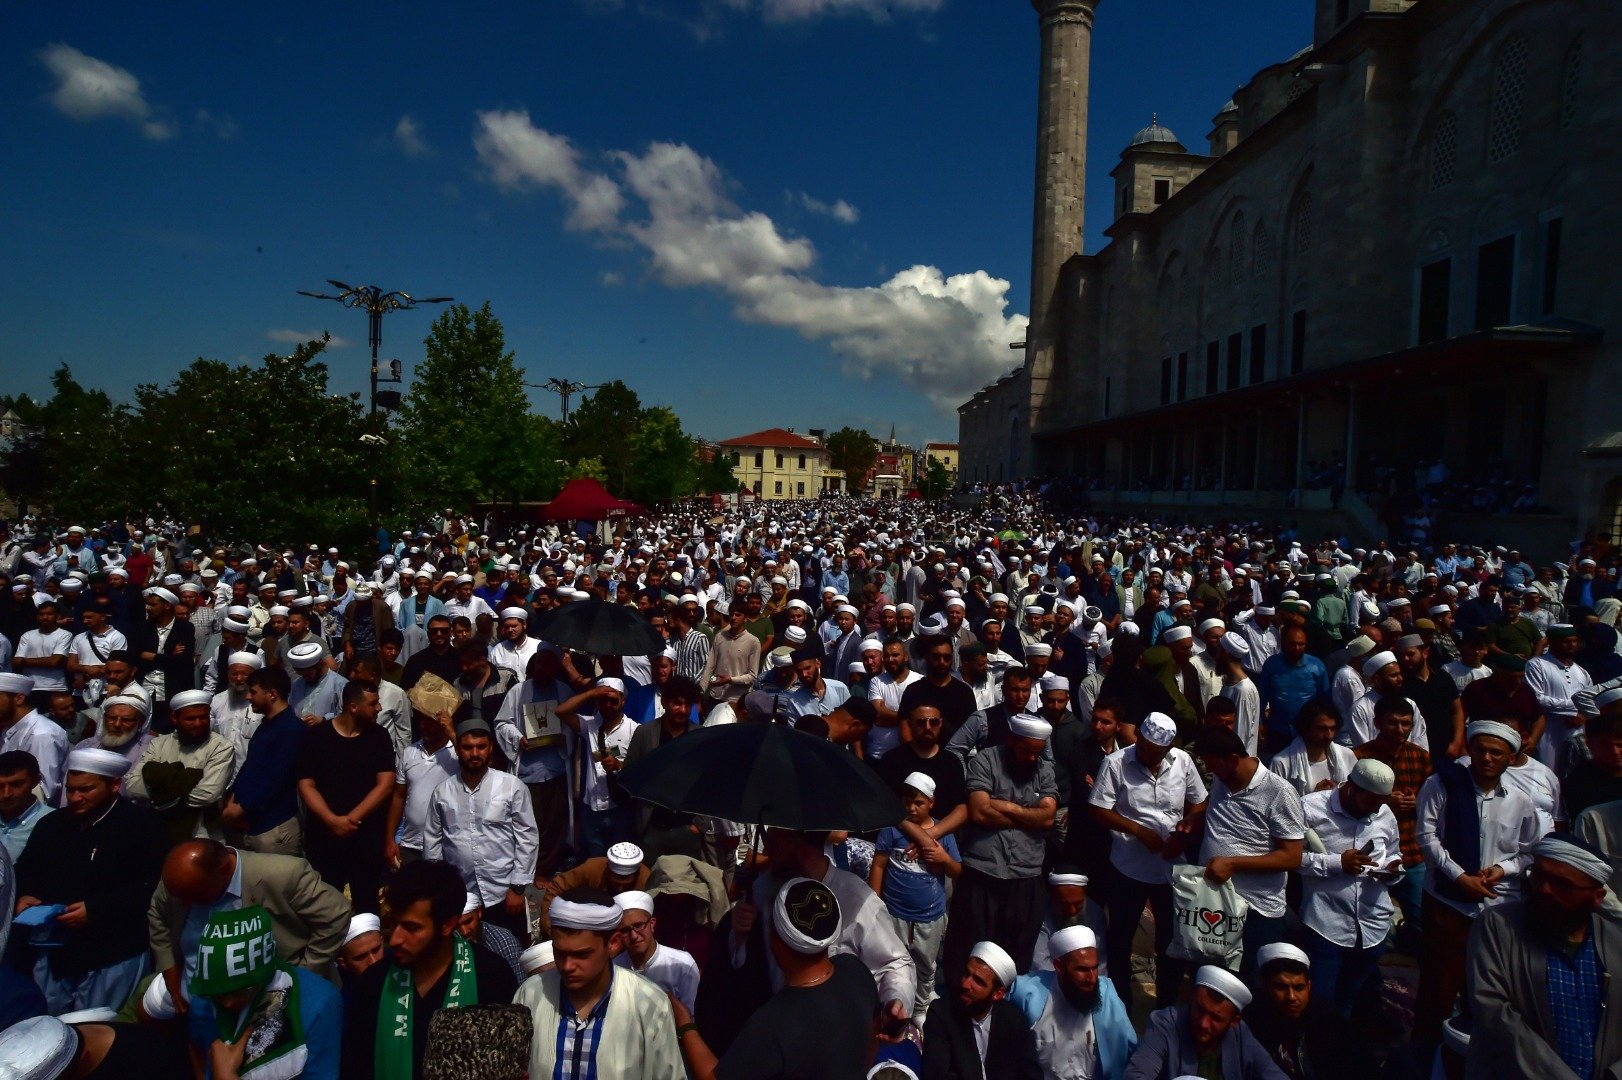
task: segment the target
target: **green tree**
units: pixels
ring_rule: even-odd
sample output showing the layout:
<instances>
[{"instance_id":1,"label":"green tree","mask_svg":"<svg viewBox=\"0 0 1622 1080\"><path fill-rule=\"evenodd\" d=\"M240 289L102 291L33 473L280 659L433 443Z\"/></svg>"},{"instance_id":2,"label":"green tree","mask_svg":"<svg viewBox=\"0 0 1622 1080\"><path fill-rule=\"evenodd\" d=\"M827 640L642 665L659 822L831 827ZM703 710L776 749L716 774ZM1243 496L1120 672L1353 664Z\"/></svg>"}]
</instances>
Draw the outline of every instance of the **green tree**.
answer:
<instances>
[{"instance_id":1,"label":"green tree","mask_svg":"<svg viewBox=\"0 0 1622 1080\"><path fill-rule=\"evenodd\" d=\"M682 431L680 420L671 408L659 406L644 411L638 428L631 438L631 468L626 492L630 498L645 505L685 498L693 493L696 479L695 458L692 439Z\"/></svg>"},{"instance_id":2,"label":"green tree","mask_svg":"<svg viewBox=\"0 0 1622 1080\"><path fill-rule=\"evenodd\" d=\"M923 472L919 478L917 486L920 494L924 499L933 500L945 497L952 488L952 477L950 471L940 459L930 457Z\"/></svg>"},{"instance_id":3,"label":"green tree","mask_svg":"<svg viewBox=\"0 0 1622 1080\"><path fill-rule=\"evenodd\" d=\"M701 444L695 444L695 454L698 458L696 494L736 493L740 486L735 471L739 458L736 452L717 447L712 452Z\"/></svg>"},{"instance_id":4,"label":"green tree","mask_svg":"<svg viewBox=\"0 0 1622 1080\"><path fill-rule=\"evenodd\" d=\"M851 428L847 426L839 429L828 436L826 444L829 451L831 467L844 473L846 479L845 488L850 491L859 491L877 460L879 449L878 441L865 431Z\"/></svg>"},{"instance_id":5,"label":"green tree","mask_svg":"<svg viewBox=\"0 0 1622 1080\"><path fill-rule=\"evenodd\" d=\"M635 436L642 422L643 409L638 395L621 381L616 380L603 385L582 401L570 416L563 435L564 458L570 461L593 457L599 459L604 470L603 482L614 494L622 496L630 489Z\"/></svg>"},{"instance_id":6,"label":"green tree","mask_svg":"<svg viewBox=\"0 0 1622 1080\"><path fill-rule=\"evenodd\" d=\"M606 478L606 470L601 459L594 456L578 459L568 464L565 470L565 479L588 478L603 482Z\"/></svg>"},{"instance_id":7,"label":"green tree","mask_svg":"<svg viewBox=\"0 0 1622 1080\"><path fill-rule=\"evenodd\" d=\"M543 495L546 477L533 473L546 442L545 432L525 420L531 410L513 354L506 346L502 324L487 302L475 311L461 303L448 308L435 320L424 342L425 360L415 367L413 384L398 413L396 454L414 476L414 489L424 493L424 500L460 509L485 500L517 501Z\"/></svg>"},{"instance_id":8,"label":"green tree","mask_svg":"<svg viewBox=\"0 0 1622 1080\"><path fill-rule=\"evenodd\" d=\"M128 485L140 479L125 476L118 465L125 455L131 416L127 407L115 405L103 391L82 388L66 365L59 366L52 375L52 397L40 403L24 395L0 402L0 406L12 409L30 429L0 456L0 486L14 499L48 507L68 517L110 516L129 506Z\"/></svg>"}]
</instances>

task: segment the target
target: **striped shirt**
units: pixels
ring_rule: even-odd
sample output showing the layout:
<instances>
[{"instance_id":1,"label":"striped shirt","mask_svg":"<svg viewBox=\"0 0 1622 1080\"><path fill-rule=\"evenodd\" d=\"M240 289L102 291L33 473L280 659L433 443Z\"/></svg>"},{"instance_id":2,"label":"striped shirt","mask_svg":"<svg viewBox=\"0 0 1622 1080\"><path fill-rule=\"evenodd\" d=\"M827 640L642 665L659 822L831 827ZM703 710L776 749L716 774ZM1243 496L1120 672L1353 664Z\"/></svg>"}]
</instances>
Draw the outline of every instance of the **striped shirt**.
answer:
<instances>
[{"instance_id":1,"label":"striped shirt","mask_svg":"<svg viewBox=\"0 0 1622 1080\"><path fill-rule=\"evenodd\" d=\"M698 630L692 629L675 645L677 674L697 683L701 679L708 660L710 645L709 638Z\"/></svg>"},{"instance_id":2,"label":"striped shirt","mask_svg":"<svg viewBox=\"0 0 1622 1080\"><path fill-rule=\"evenodd\" d=\"M598 1080L596 1054L612 991L612 981L608 989L586 1017L577 1016L573 1003L566 992L560 994L561 1013L557 1024L555 1062L552 1076L553 1080Z\"/></svg>"}]
</instances>

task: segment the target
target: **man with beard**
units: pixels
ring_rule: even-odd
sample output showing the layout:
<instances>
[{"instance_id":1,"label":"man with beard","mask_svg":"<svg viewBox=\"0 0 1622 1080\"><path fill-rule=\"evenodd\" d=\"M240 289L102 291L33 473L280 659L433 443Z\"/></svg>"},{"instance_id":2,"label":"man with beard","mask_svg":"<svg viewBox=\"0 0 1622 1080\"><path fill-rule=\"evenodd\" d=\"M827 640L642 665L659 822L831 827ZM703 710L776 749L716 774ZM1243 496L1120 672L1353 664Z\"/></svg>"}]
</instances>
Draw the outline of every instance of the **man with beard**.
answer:
<instances>
[{"instance_id":1,"label":"man with beard","mask_svg":"<svg viewBox=\"0 0 1622 1080\"><path fill-rule=\"evenodd\" d=\"M308 859L327 883L341 890L347 885L357 912L376 912L378 904L378 889L384 874L383 854L387 809L394 790L395 756L389 736L376 724L380 703L374 686L357 680L344 686L341 711L331 720L308 730L300 744L297 767L298 787L308 823L305 840Z\"/></svg>"},{"instance_id":2,"label":"man with beard","mask_svg":"<svg viewBox=\"0 0 1622 1080\"><path fill-rule=\"evenodd\" d=\"M168 731L167 698L194 686L194 658L196 651L196 631L190 621L176 618L179 597L165 588L159 587L147 590L145 601L146 620L131 637L131 647L140 668L142 684L152 699L152 721L159 731Z\"/></svg>"},{"instance_id":3,"label":"man with beard","mask_svg":"<svg viewBox=\"0 0 1622 1080\"><path fill-rule=\"evenodd\" d=\"M883 645L881 672L868 682L867 697L874 707L877 719L873 730L869 733L864 747L866 760L877 763L903 741L900 707L905 690L922 677L908 667L905 643L892 638Z\"/></svg>"},{"instance_id":4,"label":"man with beard","mask_svg":"<svg viewBox=\"0 0 1622 1080\"><path fill-rule=\"evenodd\" d=\"M239 651L258 652L248 641L247 634L248 623L239 609L227 612L220 625L218 645L209 655L201 670L201 688L212 695L224 689L227 678L226 672L231 654Z\"/></svg>"},{"instance_id":5,"label":"man with beard","mask_svg":"<svg viewBox=\"0 0 1622 1080\"><path fill-rule=\"evenodd\" d=\"M314 726L332 718L342 708L342 694L347 680L329 667L327 661L329 655L319 641L309 640L288 647L283 656L292 671L287 705L307 725Z\"/></svg>"},{"instance_id":6,"label":"man with beard","mask_svg":"<svg viewBox=\"0 0 1622 1080\"><path fill-rule=\"evenodd\" d=\"M1532 864L1525 902L1503 904L1481 914L1470 940L1466 992L1474 1033L1467 1055L1467 1077L1521 1076L1582 1077L1611 1075L1622 1056L1622 1028L1603 1019L1622 1009L1622 982L1613 975L1622 968L1622 922L1603 908L1611 864L1598 850L1569 836L1551 835L1539 840L1530 853Z\"/></svg>"},{"instance_id":7,"label":"man with beard","mask_svg":"<svg viewBox=\"0 0 1622 1080\"><path fill-rule=\"evenodd\" d=\"M76 750L67 758L64 808L47 816L36 827L16 865L17 912L42 904L61 908L44 922L52 947L39 949L33 975L54 1014L93 1008L120 1007L149 968L145 906L157 884L168 845L159 822L150 810L120 798L120 785L130 762L110 750Z\"/></svg>"},{"instance_id":8,"label":"man with beard","mask_svg":"<svg viewBox=\"0 0 1622 1080\"><path fill-rule=\"evenodd\" d=\"M924 677L908 686L902 696L899 712L907 715L917 704L928 703L939 709L944 722L943 733L950 743L951 739L977 709L974 693L968 685L953 674L955 651L952 643L946 636L937 634L922 639L925 664Z\"/></svg>"},{"instance_id":9,"label":"man with beard","mask_svg":"<svg viewBox=\"0 0 1622 1080\"><path fill-rule=\"evenodd\" d=\"M1107 963L1102 945L1108 924L1102 905L1090 901L1088 894L1090 879L1072 866L1061 863L1046 875L1047 897L1047 913L1036 940L1031 965L1032 972L1047 972L1055 970L1050 944L1052 938L1069 927L1083 926L1091 930L1099 940L1093 947L1098 951L1098 970L1108 977Z\"/></svg>"},{"instance_id":10,"label":"man with beard","mask_svg":"<svg viewBox=\"0 0 1622 1080\"><path fill-rule=\"evenodd\" d=\"M502 609L498 640L489 646L487 653L490 663L511 671L520 680L527 670L529 659L541 645L541 641L528 635L528 613L526 608L515 606Z\"/></svg>"},{"instance_id":11,"label":"man with beard","mask_svg":"<svg viewBox=\"0 0 1622 1080\"><path fill-rule=\"evenodd\" d=\"M1096 932L1085 926L1070 926L1056 932L1047 943L1048 958L1054 972L1054 988L1033 1025L1036 1054L1044 1076L1058 1080L1113 1080L1120 1077L1138 1042L1130 1018L1111 981L1103 977Z\"/></svg>"},{"instance_id":12,"label":"man with beard","mask_svg":"<svg viewBox=\"0 0 1622 1080\"><path fill-rule=\"evenodd\" d=\"M1004 672L1002 686L1002 700L989 708L975 711L951 734L946 748L966 763L974 756L990 747L1002 745L1006 741L1009 717L1027 712L1036 681L1028 668L1014 667Z\"/></svg>"},{"instance_id":13,"label":"man with beard","mask_svg":"<svg viewBox=\"0 0 1622 1080\"><path fill-rule=\"evenodd\" d=\"M234 748L228 739L210 730L210 694L201 690L188 690L176 695L169 704L174 731L153 739L144 750L124 786L127 797L150 804L166 824L171 841L177 842L200 835L221 839L219 813L234 766Z\"/></svg>"},{"instance_id":14,"label":"man with beard","mask_svg":"<svg viewBox=\"0 0 1622 1080\"><path fill-rule=\"evenodd\" d=\"M1140 1044L1123 1074L1125 1080L1152 1080L1186 1076L1221 1077L1225 1080L1288 1080L1240 1017L1252 1001L1252 993L1236 976L1222 968L1208 964L1198 970L1188 1004L1164 1007L1152 1013Z\"/></svg>"},{"instance_id":15,"label":"man with beard","mask_svg":"<svg viewBox=\"0 0 1622 1080\"><path fill-rule=\"evenodd\" d=\"M934 839L955 832L967 819L967 794L963 767L956 755L944 752L940 743L942 722L939 710L931 705L918 705L905 717L912 740L888 752L875 769L899 796L903 793L906 777L917 771L928 777L935 783L933 814L937 823L928 831Z\"/></svg>"},{"instance_id":16,"label":"man with beard","mask_svg":"<svg viewBox=\"0 0 1622 1080\"><path fill-rule=\"evenodd\" d=\"M28 676L12 672L0 672L0 752L21 750L33 755L41 774L41 783L46 802L54 804L62 784L64 760L68 752L67 736L61 726L37 713L30 705L30 696L34 689L33 680Z\"/></svg>"},{"instance_id":17,"label":"man with beard","mask_svg":"<svg viewBox=\"0 0 1622 1080\"><path fill-rule=\"evenodd\" d=\"M228 655L225 667L226 685L210 699L210 728L228 740L233 750L232 778L239 771L247 753L249 742L260 721L248 698L247 687L249 677L264 666L264 656L258 653L243 651Z\"/></svg>"},{"instance_id":18,"label":"man with beard","mask_svg":"<svg viewBox=\"0 0 1622 1080\"><path fill-rule=\"evenodd\" d=\"M1007 943L1018 964L1028 966L1043 918L1044 889L1041 875L1045 856L1045 833L1053 827L1057 810L1057 786L1052 762L1042 759L1053 727L1035 714L1019 714L1009 718L1009 734L1004 744L977 755L967 766L968 820L959 838L963 869L952 897L943 957L947 970L960 970L974 941L991 939Z\"/></svg>"},{"instance_id":19,"label":"man with beard","mask_svg":"<svg viewBox=\"0 0 1622 1080\"><path fill-rule=\"evenodd\" d=\"M1258 997L1246 1014L1246 1023L1259 1043L1269 1052L1278 1068L1291 1080L1365 1080L1378 1070L1366 1042L1345 1018L1314 992L1312 967L1306 952L1284 942L1264 946L1258 953Z\"/></svg>"},{"instance_id":20,"label":"man with beard","mask_svg":"<svg viewBox=\"0 0 1622 1080\"><path fill-rule=\"evenodd\" d=\"M926 1035L921 1080L979 1080L988 1076L1036 1080L1042 1076L1032 1031L1022 1011L1005 997L1016 976L1014 960L995 942L981 941L972 948L955 997L941 997L930 1006L925 1023Z\"/></svg>"},{"instance_id":21,"label":"man with beard","mask_svg":"<svg viewBox=\"0 0 1622 1080\"><path fill-rule=\"evenodd\" d=\"M154 737L149 729L149 704L146 698L127 693L105 699L101 711L101 723L99 731L75 744L74 749L109 749L124 755L132 764L138 761Z\"/></svg>"},{"instance_id":22,"label":"man with beard","mask_svg":"<svg viewBox=\"0 0 1622 1080\"><path fill-rule=\"evenodd\" d=\"M427 646L414 652L406 663L400 686L409 692L424 674L431 673L453 685L460 675L461 667L457 652L451 645L452 631L451 619L442 612L429 617L426 628Z\"/></svg>"}]
</instances>

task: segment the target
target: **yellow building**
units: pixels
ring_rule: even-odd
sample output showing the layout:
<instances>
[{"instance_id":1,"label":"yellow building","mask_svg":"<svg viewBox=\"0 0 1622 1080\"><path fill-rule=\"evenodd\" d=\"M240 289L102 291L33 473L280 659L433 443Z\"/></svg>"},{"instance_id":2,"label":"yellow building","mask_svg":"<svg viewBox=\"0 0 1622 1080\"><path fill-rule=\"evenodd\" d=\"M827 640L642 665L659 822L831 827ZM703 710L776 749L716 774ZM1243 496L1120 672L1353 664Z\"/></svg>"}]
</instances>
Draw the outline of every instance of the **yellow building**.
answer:
<instances>
[{"instance_id":1,"label":"yellow building","mask_svg":"<svg viewBox=\"0 0 1622 1080\"><path fill-rule=\"evenodd\" d=\"M822 440L781 428L773 428L751 434L721 441L718 445L722 451L736 453L738 460L734 473L740 485L764 500L811 498L827 493L838 493L844 489L844 474L831 468L829 452Z\"/></svg>"},{"instance_id":2,"label":"yellow building","mask_svg":"<svg viewBox=\"0 0 1622 1080\"><path fill-rule=\"evenodd\" d=\"M930 442L926 444L925 453L927 460L938 460L945 466L954 484L957 480L959 465L959 446L955 443Z\"/></svg>"}]
</instances>

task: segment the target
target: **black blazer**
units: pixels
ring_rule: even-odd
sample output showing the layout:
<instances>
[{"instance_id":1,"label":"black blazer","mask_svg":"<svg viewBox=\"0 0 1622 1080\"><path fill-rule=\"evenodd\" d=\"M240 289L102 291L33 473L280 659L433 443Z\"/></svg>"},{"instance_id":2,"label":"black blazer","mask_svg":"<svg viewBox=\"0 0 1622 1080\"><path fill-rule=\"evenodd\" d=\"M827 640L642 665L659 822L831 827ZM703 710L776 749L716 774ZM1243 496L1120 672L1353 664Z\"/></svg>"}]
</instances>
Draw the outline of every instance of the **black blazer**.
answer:
<instances>
[{"instance_id":1,"label":"black blazer","mask_svg":"<svg viewBox=\"0 0 1622 1080\"><path fill-rule=\"evenodd\" d=\"M166 698L172 699L178 693L195 688L196 656L197 646L195 628L190 621L176 618L172 625L164 648L159 652L157 628L149 621L143 621L136 631L131 646L137 665L139 677L143 678L155 670L161 670L164 675ZM155 661L141 661L140 655L148 652L159 653Z\"/></svg>"},{"instance_id":2,"label":"black blazer","mask_svg":"<svg viewBox=\"0 0 1622 1080\"><path fill-rule=\"evenodd\" d=\"M921 1080L986 1080L989 1076L1001 1080L1041 1080L1042 1073L1037 1059L1033 1032L1020 1009L1006 1000L993 1002L991 1026L984 1071L982 1070L970 1020L955 997L938 998L928 1009L924 1029L924 1047Z\"/></svg>"}]
</instances>

